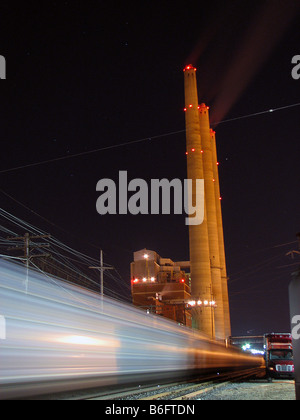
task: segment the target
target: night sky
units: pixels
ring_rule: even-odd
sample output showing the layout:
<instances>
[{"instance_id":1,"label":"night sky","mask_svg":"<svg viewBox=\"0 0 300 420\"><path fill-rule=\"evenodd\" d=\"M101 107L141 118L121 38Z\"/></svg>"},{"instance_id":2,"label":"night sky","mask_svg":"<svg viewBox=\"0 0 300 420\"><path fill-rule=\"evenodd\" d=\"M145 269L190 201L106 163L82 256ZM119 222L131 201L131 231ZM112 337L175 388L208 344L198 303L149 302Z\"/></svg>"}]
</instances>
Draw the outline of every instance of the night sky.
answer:
<instances>
[{"instance_id":1,"label":"night sky","mask_svg":"<svg viewBox=\"0 0 300 420\"><path fill-rule=\"evenodd\" d=\"M141 178L149 182L153 178L186 178L183 66L190 63L197 67L199 101L209 104L217 142L230 303L233 335L257 334L289 331L288 285L296 262L285 254L292 249L297 249L296 234L300 229L300 187L299 164L300 114L300 81L292 78L292 57L300 53L300 10L298 1L198 1L179 2L149 1L138 2L112 1L0 2L0 55L5 56L7 68L6 80L0 80L1 165L0 169L1 207L53 235L70 246L96 258L102 247L106 262L115 266L125 281L130 285L130 263L136 250L147 248L174 260L189 260L188 229L184 224L185 215L99 215L96 211L96 183L103 178L118 180L119 170L128 170L128 179Z\"/></svg>"}]
</instances>

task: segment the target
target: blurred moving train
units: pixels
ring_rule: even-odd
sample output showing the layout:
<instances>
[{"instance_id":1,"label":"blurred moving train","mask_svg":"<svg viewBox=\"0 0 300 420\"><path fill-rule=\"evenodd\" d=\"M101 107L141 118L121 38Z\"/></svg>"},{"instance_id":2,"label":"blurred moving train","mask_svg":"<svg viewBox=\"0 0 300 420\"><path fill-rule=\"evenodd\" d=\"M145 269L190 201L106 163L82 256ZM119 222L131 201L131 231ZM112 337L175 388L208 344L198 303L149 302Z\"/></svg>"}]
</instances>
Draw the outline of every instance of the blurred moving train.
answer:
<instances>
[{"instance_id":1,"label":"blurred moving train","mask_svg":"<svg viewBox=\"0 0 300 420\"><path fill-rule=\"evenodd\" d=\"M183 326L179 326L174 322L156 315L152 315L134 307L92 292L31 269L27 275L23 266L0 259L0 399L29 397L62 391L118 384L141 383L146 380L153 381L180 378L192 373L238 369L260 366L263 362L262 358L246 354L211 340L199 332Z\"/></svg>"}]
</instances>

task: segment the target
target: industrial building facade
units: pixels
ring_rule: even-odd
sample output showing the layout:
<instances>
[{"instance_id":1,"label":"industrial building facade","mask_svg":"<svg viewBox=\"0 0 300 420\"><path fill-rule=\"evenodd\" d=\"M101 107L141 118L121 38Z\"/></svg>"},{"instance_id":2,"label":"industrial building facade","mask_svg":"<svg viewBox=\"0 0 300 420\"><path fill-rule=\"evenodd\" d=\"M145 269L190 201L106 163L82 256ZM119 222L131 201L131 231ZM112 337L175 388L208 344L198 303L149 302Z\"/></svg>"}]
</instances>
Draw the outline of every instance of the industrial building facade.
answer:
<instances>
[{"instance_id":1,"label":"industrial building facade","mask_svg":"<svg viewBox=\"0 0 300 420\"><path fill-rule=\"evenodd\" d=\"M191 299L190 274L182 269L189 269L189 262L174 262L170 259L160 257L155 251L144 249L134 253L134 260L131 264L131 289L133 304L142 308L148 312L164 316L177 322L188 326L192 326L191 308L188 304Z\"/></svg>"}]
</instances>

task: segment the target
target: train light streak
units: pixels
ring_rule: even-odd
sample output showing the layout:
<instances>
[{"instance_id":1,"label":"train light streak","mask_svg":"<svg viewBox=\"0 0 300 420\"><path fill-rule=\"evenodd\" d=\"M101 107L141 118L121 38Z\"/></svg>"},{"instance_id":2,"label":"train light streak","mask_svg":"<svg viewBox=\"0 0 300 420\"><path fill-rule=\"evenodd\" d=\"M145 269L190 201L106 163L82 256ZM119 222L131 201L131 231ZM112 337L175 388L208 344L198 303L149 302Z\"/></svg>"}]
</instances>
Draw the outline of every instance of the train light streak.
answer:
<instances>
[{"instance_id":1,"label":"train light streak","mask_svg":"<svg viewBox=\"0 0 300 420\"><path fill-rule=\"evenodd\" d=\"M37 271L29 270L29 288L25 291L23 279L26 273L23 266L0 259L0 295L1 307L0 322L2 322L0 348L0 399L27 397L62 391L131 383L150 376L152 380L171 379L183 377L187 371L192 373L204 370L208 367L220 369L241 366L257 366L262 360L239 351L226 349L224 345L211 341L209 337L173 322L104 296L100 300L100 295Z\"/></svg>"},{"instance_id":2,"label":"train light streak","mask_svg":"<svg viewBox=\"0 0 300 420\"><path fill-rule=\"evenodd\" d=\"M100 339L95 338L86 336L75 335L71 335L59 339L56 341L63 343L70 344L74 344L90 346L97 346L116 347L114 348L120 347L120 344L118 340Z\"/></svg>"}]
</instances>

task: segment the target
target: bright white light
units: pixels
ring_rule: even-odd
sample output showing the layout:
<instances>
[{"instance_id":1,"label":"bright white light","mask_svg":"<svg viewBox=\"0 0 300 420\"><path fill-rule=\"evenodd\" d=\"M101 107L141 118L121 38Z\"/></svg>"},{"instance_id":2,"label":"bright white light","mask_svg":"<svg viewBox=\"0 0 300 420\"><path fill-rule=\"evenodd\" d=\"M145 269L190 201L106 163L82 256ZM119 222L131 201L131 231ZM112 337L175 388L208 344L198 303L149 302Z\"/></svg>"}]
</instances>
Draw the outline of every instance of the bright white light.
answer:
<instances>
[{"instance_id":1,"label":"bright white light","mask_svg":"<svg viewBox=\"0 0 300 420\"><path fill-rule=\"evenodd\" d=\"M147 280L145 276L142 280L144 282L148 281Z\"/></svg>"},{"instance_id":2,"label":"bright white light","mask_svg":"<svg viewBox=\"0 0 300 420\"><path fill-rule=\"evenodd\" d=\"M151 277L150 279L153 283L155 281L155 277Z\"/></svg>"},{"instance_id":3,"label":"bright white light","mask_svg":"<svg viewBox=\"0 0 300 420\"><path fill-rule=\"evenodd\" d=\"M242 348L245 352L247 350L250 349L250 344L246 343L248 344L243 345Z\"/></svg>"},{"instance_id":4,"label":"bright white light","mask_svg":"<svg viewBox=\"0 0 300 420\"><path fill-rule=\"evenodd\" d=\"M202 305L202 301L200 300L198 300L197 303L197 305Z\"/></svg>"},{"instance_id":5,"label":"bright white light","mask_svg":"<svg viewBox=\"0 0 300 420\"><path fill-rule=\"evenodd\" d=\"M208 301L206 299L204 302L204 305L208 305Z\"/></svg>"},{"instance_id":6,"label":"bright white light","mask_svg":"<svg viewBox=\"0 0 300 420\"><path fill-rule=\"evenodd\" d=\"M117 340L111 339L99 339L87 336L71 335L70 335L57 340L58 341L63 343L72 344L82 345L95 346L104 346L115 347L119 347L119 341Z\"/></svg>"},{"instance_id":7,"label":"bright white light","mask_svg":"<svg viewBox=\"0 0 300 420\"><path fill-rule=\"evenodd\" d=\"M264 351L255 349L251 349L251 351L250 349L251 353L255 355L255 354L259 354L263 355L266 353Z\"/></svg>"},{"instance_id":8,"label":"bright white light","mask_svg":"<svg viewBox=\"0 0 300 420\"><path fill-rule=\"evenodd\" d=\"M196 305L196 301L192 300L194 301L190 301L187 303L191 306L195 306Z\"/></svg>"},{"instance_id":9,"label":"bright white light","mask_svg":"<svg viewBox=\"0 0 300 420\"><path fill-rule=\"evenodd\" d=\"M144 255L145 260L146 258L147 260L149 256L146 252Z\"/></svg>"}]
</instances>

